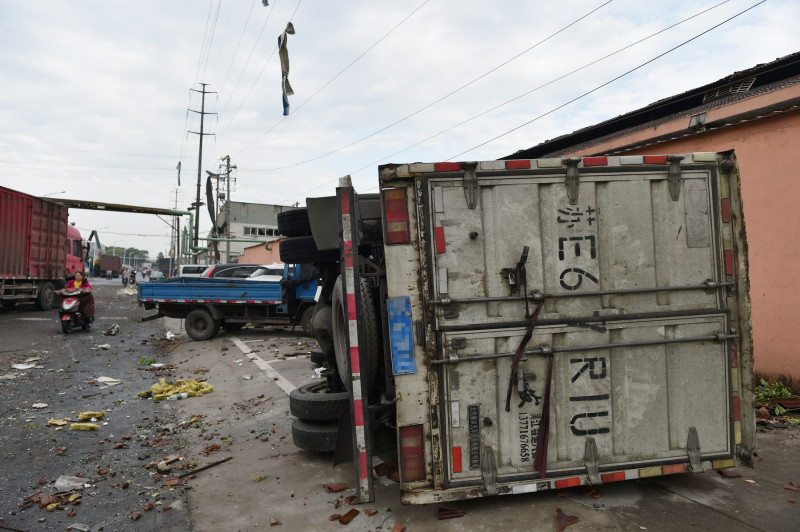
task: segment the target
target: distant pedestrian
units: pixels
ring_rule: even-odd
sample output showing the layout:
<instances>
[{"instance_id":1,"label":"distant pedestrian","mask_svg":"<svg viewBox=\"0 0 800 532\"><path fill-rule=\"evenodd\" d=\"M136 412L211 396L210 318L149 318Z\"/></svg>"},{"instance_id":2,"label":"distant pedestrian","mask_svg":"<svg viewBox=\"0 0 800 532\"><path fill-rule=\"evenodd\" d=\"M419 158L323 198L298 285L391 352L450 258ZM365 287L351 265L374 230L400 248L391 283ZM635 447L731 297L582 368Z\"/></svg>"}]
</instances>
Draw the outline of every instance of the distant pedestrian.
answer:
<instances>
[{"instance_id":1,"label":"distant pedestrian","mask_svg":"<svg viewBox=\"0 0 800 532\"><path fill-rule=\"evenodd\" d=\"M128 283L129 279L128 274L128 268L124 267L121 272L121 276L122 282L124 288L127 288Z\"/></svg>"},{"instance_id":2,"label":"distant pedestrian","mask_svg":"<svg viewBox=\"0 0 800 532\"><path fill-rule=\"evenodd\" d=\"M106 278L109 280L113 279L112 278L112 270L110 269L109 268L106 272Z\"/></svg>"},{"instance_id":3,"label":"distant pedestrian","mask_svg":"<svg viewBox=\"0 0 800 532\"><path fill-rule=\"evenodd\" d=\"M130 273L129 280L130 285L132 286L136 284L136 271L132 269Z\"/></svg>"}]
</instances>

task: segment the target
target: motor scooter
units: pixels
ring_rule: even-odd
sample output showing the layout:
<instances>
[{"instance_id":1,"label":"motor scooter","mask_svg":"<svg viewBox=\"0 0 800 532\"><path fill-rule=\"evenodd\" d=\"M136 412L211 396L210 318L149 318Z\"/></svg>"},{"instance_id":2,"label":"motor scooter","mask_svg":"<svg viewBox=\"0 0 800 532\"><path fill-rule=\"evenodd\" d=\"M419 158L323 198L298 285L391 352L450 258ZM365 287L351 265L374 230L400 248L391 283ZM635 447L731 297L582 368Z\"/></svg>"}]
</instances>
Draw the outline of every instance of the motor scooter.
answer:
<instances>
[{"instance_id":1,"label":"motor scooter","mask_svg":"<svg viewBox=\"0 0 800 532\"><path fill-rule=\"evenodd\" d=\"M88 289L63 289L56 292L62 299L59 311L59 318L64 334L69 334L74 329L80 327L84 330L88 330L95 318L89 316L83 316L80 310L80 299L92 291Z\"/></svg>"}]
</instances>

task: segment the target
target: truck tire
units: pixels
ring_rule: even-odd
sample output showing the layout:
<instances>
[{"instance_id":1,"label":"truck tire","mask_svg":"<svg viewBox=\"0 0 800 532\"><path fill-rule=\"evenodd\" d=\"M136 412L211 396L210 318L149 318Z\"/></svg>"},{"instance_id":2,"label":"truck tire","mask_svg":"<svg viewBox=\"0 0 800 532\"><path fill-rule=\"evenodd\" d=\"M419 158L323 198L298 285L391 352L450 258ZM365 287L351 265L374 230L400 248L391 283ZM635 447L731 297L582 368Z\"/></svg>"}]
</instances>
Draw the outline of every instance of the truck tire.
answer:
<instances>
[{"instance_id":1,"label":"truck tire","mask_svg":"<svg viewBox=\"0 0 800 532\"><path fill-rule=\"evenodd\" d=\"M279 245L280 258L282 262L290 264L327 262L339 260L339 250L337 249L318 251L312 235L291 237L281 241Z\"/></svg>"},{"instance_id":2,"label":"truck tire","mask_svg":"<svg viewBox=\"0 0 800 532\"><path fill-rule=\"evenodd\" d=\"M319 452L332 452L336 449L337 433L337 422L313 422L301 420L295 418L292 423L292 435L294 444L299 448L310 451Z\"/></svg>"},{"instance_id":3,"label":"truck tire","mask_svg":"<svg viewBox=\"0 0 800 532\"><path fill-rule=\"evenodd\" d=\"M348 409L350 402L349 394L345 392L330 392L327 382L323 380L307 384L293 390L290 394L290 414L299 419L309 421L337 421L340 413Z\"/></svg>"},{"instance_id":4,"label":"truck tire","mask_svg":"<svg viewBox=\"0 0 800 532\"><path fill-rule=\"evenodd\" d=\"M359 347L361 358L361 378L367 382L367 386L371 387L376 377L380 353L380 344L378 322L378 316L372 292L365 280L360 279L360 301L362 312L359 323L362 330L362 343ZM333 314L332 323L336 362L340 377L345 386L349 391L349 352L347 348L347 318L345 314L342 277L340 275L335 282L332 297L332 308Z\"/></svg>"},{"instance_id":5,"label":"truck tire","mask_svg":"<svg viewBox=\"0 0 800 532\"><path fill-rule=\"evenodd\" d=\"M195 341L204 341L213 338L219 331L220 325L212 316L208 310L204 309L194 309L186 316L185 323L186 333Z\"/></svg>"},{"instance_id":6,"label":"truck tire","mask_svg":"<svg viewBox=\"0 0 800 532\"><path fill-rule=\"evenodd\" d=\"M277 218L279 234L288 237L302 236L311 234L311 230L307 208L301 208L278 213Z\"/></svg>"},{"instance_id":7,"label":"truck tire","mask_svg":"<svg viewBox=\"0 0 800 532\"><path fill-rule=\"evenodd\" d=\"M56 297L53 283L47 282L42 285L35 303L36 308L40 310L48 310L54 306Z\"/></svg>"},{"instance_id":8,"label":"truck tire","mask_svg":"<svg viewBox=\"0 0 800 532\"><path fill-rule=\"evenodd\" d=\"M314 336L312 325L312 320L315 309L315 305L310 305L306 307L302 314L300 324L305 334L310 337Z\"/></svg>"}]
</instances>

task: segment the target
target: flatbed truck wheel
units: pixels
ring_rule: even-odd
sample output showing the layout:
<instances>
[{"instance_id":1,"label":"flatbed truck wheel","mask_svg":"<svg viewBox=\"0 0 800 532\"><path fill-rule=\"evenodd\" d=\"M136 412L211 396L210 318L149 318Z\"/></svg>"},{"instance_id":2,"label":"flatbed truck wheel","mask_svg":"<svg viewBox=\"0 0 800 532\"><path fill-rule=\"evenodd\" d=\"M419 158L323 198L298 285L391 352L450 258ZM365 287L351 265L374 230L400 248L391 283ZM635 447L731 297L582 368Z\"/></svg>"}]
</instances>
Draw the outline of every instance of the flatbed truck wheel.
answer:
<instances>
[{"instance_id":1,"label":"flatbed truck wheel","mask_svg":"<svg viewBox=\"0 0 800 532\"><path fill-rule=\"evenodd\" d=\"M370 387L376 378L380 354L380 341L378 323L378 315L372 291L365 279L360 279L360 301L362 313L359 323L362 334L362 345L358 346L361 354L361 375ZM349 377L350 367L349 352L347 348L347 318L345 314L342 277L338 276L334 286L332 296L332 307L333 315L332 319L333 337L337 367L343 384L349 391Z\"/></svg>"},{"instance_id":2,"label":"flatbed truck wheel","mask_svg":"<svg viewBox=\"0 0 800 532\"><path fill-rule=\"evenodd\" d=\"M56 297L54 287L52 283L46 281L42 286L35 302L37 309L42 310L48 310L54 306Z\"/></svg>"},{"instance_id":3,"label":"flatbed truck wheel","mask_svg":"<svg viewBox=\"0 0 800 532\"><path fill-rule=\"evenodd\" d=\"M294 444L299 448L310 451L319 452L332 452L336 449L337 433L337 422L314 422L301 420L295 418L292 423L292 435Z\"/></svg>"},{"instance_id":4,"label":"flatbed truck wheel","mask_svg":"<svg viewBox=\"0 0 800 532\"><path fill-rule=\"evenodd\" d=\"M348 409L350 402L349 394L345 392L330 392L327 382L323 380L306 384L297 388L290 393L290 413L295 417L307 421L337 421L340 413Z\"/></svg>"},{"instance_id":5,"label":"flatbed truck wheel","mask_svg":"<svg viewBox=\"0 0 800 532\"><path fill-rule=\"evenodd\" d=\"M195 309L188 314L185 320L185 326L187 334L195 341L204 341L213 338L219 331L220 325L213 317L207 309Z\"/></svg>"}]
</instances>

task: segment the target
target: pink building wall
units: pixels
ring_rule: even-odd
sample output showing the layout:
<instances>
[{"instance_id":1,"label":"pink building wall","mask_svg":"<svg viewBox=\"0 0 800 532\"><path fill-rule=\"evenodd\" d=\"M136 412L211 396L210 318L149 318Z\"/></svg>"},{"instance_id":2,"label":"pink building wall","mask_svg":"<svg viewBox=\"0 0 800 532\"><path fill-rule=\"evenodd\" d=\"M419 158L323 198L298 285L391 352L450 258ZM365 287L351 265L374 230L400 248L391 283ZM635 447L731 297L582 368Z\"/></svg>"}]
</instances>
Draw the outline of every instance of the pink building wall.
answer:
<instances>
[{"instance_id":1,"label":"pink building wall","mask_svg":"<svg viewBox=\"0 0 800 532\"><path fill-rule=\"evenodd\" d=\"M689 114L671 122L571 152L565 155L584 155L617 152L623 154L662 154L735 150L741 174L744 216L749 254L749 273L751 290L755 372L768 378L785 377L800 384L800 353L794 338L794 327L800 325L800 226L800 172L795 156L800 154L800 113L790 111L683 137L690 118ZM764 107L800 95L800 85L708 111L708 122ZM677 139L619 152L621 147L648 143L648 139L666 134L673 130L681 133Z\"/></svg>"},{"instance_id":2,"label":"pink building wall","mask_svg":"<svg viewBox=\"0 0 800 532\"><path fill-rule=\"evenodd\" d=\"M264 244L257 244L244 249L238 260L239 263L264 264L283 263L280 259L279 246L280 239L275 241L269 242L269 249L266 248Z\"/></svg>"}]
</instances>

